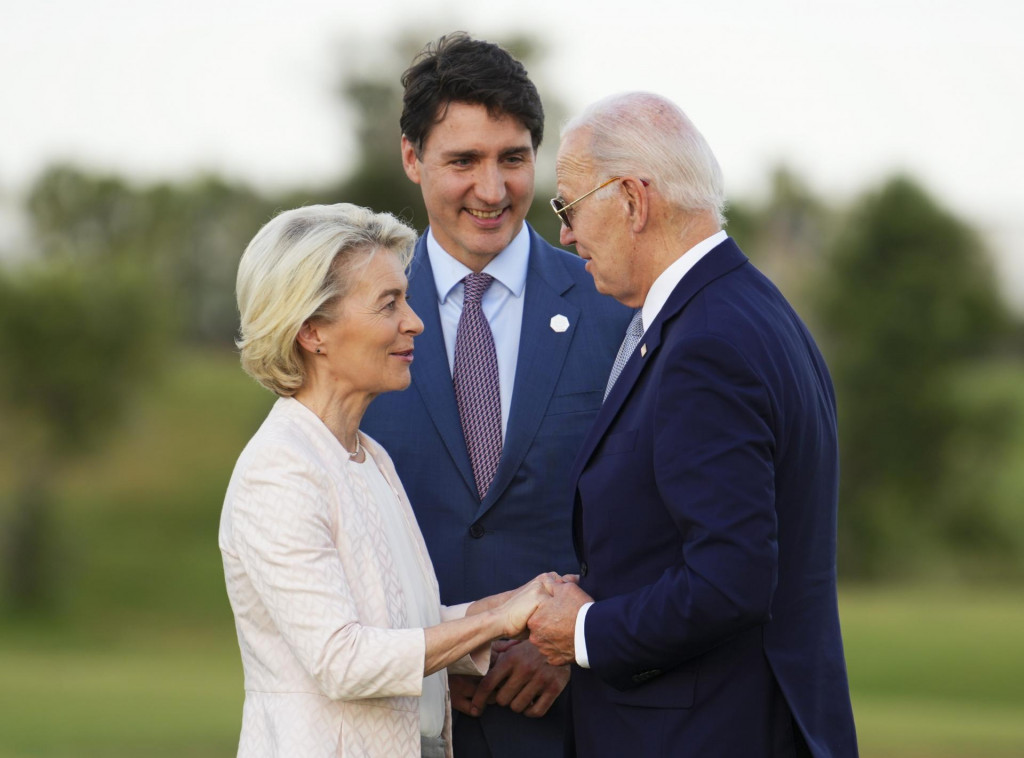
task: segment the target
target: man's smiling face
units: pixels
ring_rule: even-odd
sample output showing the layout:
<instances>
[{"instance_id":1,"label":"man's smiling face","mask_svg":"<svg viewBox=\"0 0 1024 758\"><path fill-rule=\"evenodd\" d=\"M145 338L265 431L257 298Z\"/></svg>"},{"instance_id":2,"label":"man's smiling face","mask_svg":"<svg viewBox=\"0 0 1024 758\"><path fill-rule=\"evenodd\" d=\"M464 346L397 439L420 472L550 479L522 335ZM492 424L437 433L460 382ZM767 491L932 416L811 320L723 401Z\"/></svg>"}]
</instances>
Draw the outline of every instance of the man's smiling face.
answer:
<instances>
[{"instance_id":1,"label":"man's smiling face","mask_svg":"<svg viewBox=\"0 0 1024 758\"><path fill-rule=\"evenodd\" d=\"M505 115L494 119L483 105L454 102L448 105L442 119L430 130L419 156L406 138L402 140L403 165L409 178L421 187L431 229L436 239L448 253L474 271L479 272L518 235L532 202L534 191L535 155L529 131L515 118Z\"/></svg>"}]
</instances>

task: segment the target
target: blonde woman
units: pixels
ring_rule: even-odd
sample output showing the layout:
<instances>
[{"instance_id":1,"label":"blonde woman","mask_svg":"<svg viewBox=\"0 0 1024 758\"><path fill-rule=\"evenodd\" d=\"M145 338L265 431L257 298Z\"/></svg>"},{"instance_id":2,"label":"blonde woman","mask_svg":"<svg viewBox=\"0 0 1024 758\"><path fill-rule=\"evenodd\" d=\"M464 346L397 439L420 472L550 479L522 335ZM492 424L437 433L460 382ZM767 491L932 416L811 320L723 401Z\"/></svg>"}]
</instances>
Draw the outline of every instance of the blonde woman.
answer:
<instances>
[{"instance_id":1,"label":"blonde woman","mask_svg":"<svg viewBox=\"0 0 1024 758\"><path fill-rule=\"evenodd\" d=\"M442 608L432 566L405 493L386 451L358 430L363 413L375 395L408 387L415 339L424 326L406 302L406 269L416 233L393 217L349 204L300 208L280 214L261 229L243 254L237 280L242 364L247 373L280 397L236 463L223 508L219 540L243 663L246 692L238 756L433 756L450 756L450 706L445 668L478 675L486 671L491 640L521 635L527 619L545 593L543 576L520 589L462 606Z\"/></svg>"}]
</instances>

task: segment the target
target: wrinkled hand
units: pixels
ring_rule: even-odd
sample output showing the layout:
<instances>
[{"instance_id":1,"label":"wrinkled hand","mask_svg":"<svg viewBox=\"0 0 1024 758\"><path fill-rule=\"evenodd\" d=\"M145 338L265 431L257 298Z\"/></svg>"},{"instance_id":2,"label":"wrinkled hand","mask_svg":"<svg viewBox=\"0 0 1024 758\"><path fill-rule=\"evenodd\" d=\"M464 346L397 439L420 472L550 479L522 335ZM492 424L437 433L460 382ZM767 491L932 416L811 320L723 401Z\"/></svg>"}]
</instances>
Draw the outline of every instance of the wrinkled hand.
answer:
<instances>
[{"instance_id":1,"label":"wrinkled hand","mask_svg":"<svg viewBox=\"0 0 1024 758\"><path fill-rule=\"evenodd\" d=\"M504 637L516 639L525 639L527 635L527 621L541 602L549 597L553 587L559 586L564 583L563 578L554 572L550 572L539 576L524 585L513 593L495 610L501 616L504 626Z\"/></svg>"},{"instance_id":2,"label":"wrinkled hand","mask_svg":"<svg viewBox=\"0 0 1024 758\"><path fill-rule=\"evenodd\" d=\"M468 710L457 709L464 713L475 716L482 714L488 704L496 704L533 718L543 717L569 681L569 668L550 666L536 647L527 642L495 642L492 648L495 653L490 670L484 678L472 680L476 688L470 699ZM455 699L453 686L453 706Z\"/></svg>"},{"instance_id":3,"label":"wrinkled hand","mask_svg":"<svg viewBox=\"0 0 1024 758\"><path fill-rule=\"evenodd\" d=\"M580 608L593 599L573 582L545 583L545 589L551 594L537 608L529 619L530 641L546 658L549 663L557 667L575 661L575 649L574 640L576 619Z\"/></svg>"}]
</instances>

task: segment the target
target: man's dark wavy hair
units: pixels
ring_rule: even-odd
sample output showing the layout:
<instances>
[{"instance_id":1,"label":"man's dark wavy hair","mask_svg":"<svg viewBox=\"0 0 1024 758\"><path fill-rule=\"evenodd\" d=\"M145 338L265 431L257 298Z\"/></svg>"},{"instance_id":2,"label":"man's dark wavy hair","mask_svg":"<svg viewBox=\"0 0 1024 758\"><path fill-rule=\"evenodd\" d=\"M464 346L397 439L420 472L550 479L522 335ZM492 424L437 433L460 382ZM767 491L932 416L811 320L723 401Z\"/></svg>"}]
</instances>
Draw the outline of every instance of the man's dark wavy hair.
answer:
<instances>
[{"instance_id":1,"label":"man's dark wavy hair","mask_svg":"<svg viewBox=\"0 0 1024 758\"><path fill-rule=\"evenodd\" d=\"M403 74L401 80L404 89L402 113L400 123L403 135L411 142L418 157L433 126L443 120L448 103L457 102L485 106L492 117L511 116L520 122L530 133L534 150L538 149L543 137L544 112L540 98L523 65L504 49L494 43L471 39L465 32L454 32L428 44Z\"/></svg>"}]
</instances>

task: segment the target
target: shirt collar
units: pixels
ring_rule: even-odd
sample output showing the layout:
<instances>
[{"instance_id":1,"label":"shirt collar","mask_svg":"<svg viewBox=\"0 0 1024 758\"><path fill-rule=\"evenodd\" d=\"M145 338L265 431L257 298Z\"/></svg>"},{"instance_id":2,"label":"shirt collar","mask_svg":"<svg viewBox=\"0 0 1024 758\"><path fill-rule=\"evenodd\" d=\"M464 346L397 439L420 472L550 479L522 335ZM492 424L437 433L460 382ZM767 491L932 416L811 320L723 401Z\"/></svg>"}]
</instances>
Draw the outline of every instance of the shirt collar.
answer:
<instances>
[{"instance_id":1,"label":"shirt collar","mask_svg":"<svg viewBox=\"0 0 1024 758\"><path fill-rule=\"evenodd\" d=\"M530 238L528 225L524 222L521 230L505 249L493 258L482 272L492 276L516 297L520 297L525 287L530 249ZM426 241L427 251L433 273L439 303L444 303L455 286L472 271L445 251L433 234L432 229L428 228Z\"/></svg>"},{"instance_id":2,"label":"shirt collar","mask_svg":"<svg viewBox=\"0 0 1024 758\"><path fill-rule=\"evenodd\" d=\"M644 302L641 319L645 331L653 322L658 315L671 294L688 271L702 258L709 252L727 239L728 235L725 230L721 230L693 246L662 272L652 285Z\"/></svg>"}]
</instances>

